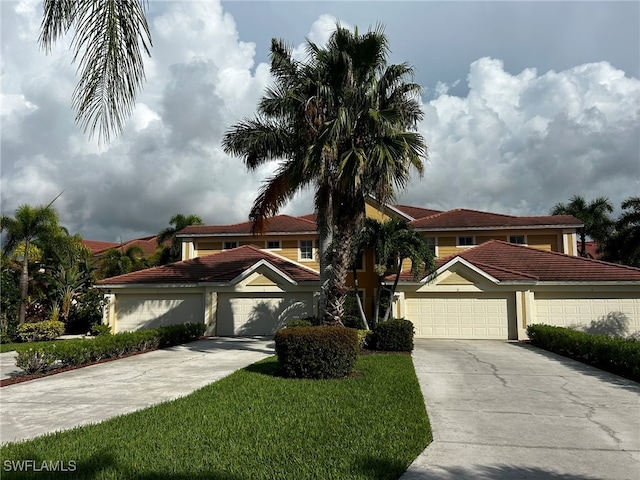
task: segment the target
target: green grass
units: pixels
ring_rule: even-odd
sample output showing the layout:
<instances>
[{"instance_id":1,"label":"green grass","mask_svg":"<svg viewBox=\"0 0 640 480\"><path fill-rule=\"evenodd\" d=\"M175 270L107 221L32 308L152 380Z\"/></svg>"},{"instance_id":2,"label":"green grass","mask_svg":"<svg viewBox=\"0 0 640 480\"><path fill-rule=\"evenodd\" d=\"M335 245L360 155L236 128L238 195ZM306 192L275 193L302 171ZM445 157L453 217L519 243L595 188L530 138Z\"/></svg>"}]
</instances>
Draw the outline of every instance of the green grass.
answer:
<instances>
[{"instance_id":1,"label":"green grass","mask_svg":"<svg viewBox=\"0 0 640 480\"><path fill-rule=\"evenodd\" d=\"M0 344L0 353L11 352L9 351L14 351L21 347L27 348L28 347L43 345L48 345L53 343L57 343L67 341L65 340L54 340L50 341L30 342L26 342L6 343Z\"/></svg>"},{"instance_id":2,"label":"green grass","mask_svg":"<svg viewBox=\"0 0 640 480\"><path fill-rule=\"evenodd\" d=\"M2 478L165 479L177 480L197 478L226 480L255 479L396 479L432 439L422 395L415 374L410 355L393 354L361 356L356 367L362 375L340 380L292 380L276 376L277 360L273 357L241 370L186 397L94 425L40 437L31 441L6 445L0 449L0 468L4 468L7 460L34 460L38 466L44 461L75 461L75 473L3 473Z\"/></svg>"}]
</instances>

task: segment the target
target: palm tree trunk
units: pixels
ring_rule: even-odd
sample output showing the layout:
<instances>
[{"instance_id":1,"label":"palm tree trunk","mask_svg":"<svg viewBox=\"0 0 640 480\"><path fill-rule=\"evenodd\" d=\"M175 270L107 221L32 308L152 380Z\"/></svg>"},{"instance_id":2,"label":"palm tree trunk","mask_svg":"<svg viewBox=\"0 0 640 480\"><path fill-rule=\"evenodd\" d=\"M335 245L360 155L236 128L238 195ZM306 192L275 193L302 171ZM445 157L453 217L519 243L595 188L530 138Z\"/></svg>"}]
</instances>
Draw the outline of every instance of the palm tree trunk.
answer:
<instances>
[{"instance_id":1,"label":"palm tree trunk","mask_svg":"<svg viewBox=\"0 0 640 480\"><path fill-rule=\"evenodd\" d=\"M24 253L22 269L19 285L20 285L20 303L18 323L19 325L24 323L26 318L26 305L28 294L28 288L29 274L28 267L29 259L28 252L30 247L30 243L28 239L25 242L25 253Z\"/></svg>"},{"instance_id":2,"label":"palm tree trunk","mask_svg":"<svg viewBox=\"0 0 640 480\"><path fill-rule=\"evenodd\" d=\"M402 259L398 258L398 263L396 269L396 274L391 292L390 293L390 297L389 304L387 308L384 316L383 321L387 321L389 319L392 308L393 303L393 299L397 288L402 267Z\"/></svg>"},{"instance_id":3,"label":"palm tree trunk","mask_svg":"<svg viewBox=\"0 0 640 480\"><path fill-rule=\"evenodd\" d=\"M365 313L363 307L361 299L359 295L359 284L358 280L357 269L354 262L352 271L353 275L354 283L354 293L356 300L359 312L360 315L366 330L369 330L369 328Z\"/></svg>"}]
</instances>

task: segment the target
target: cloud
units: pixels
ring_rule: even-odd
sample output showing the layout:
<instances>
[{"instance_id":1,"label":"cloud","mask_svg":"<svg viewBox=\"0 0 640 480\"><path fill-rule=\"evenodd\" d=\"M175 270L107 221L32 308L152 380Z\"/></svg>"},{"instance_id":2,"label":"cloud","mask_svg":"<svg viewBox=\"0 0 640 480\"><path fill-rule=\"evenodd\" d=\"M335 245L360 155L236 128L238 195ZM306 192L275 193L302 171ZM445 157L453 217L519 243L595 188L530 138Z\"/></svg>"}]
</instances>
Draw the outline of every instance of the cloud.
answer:
<instances>
[{"instance_id":1,"label":"cloud","mask_svg":"<svg viewBox=\"0 0 640 480\"><path fill-rule=\"evenodd\" d=\"M11 213L19 204L45 204L64 190L56 205L64 225L87 238L107 240L127 239L157 233L175 213L198 214L208 223L228 223L245 221L258 188L274 169L272 164L248 173L241 159L228 157L220 146L225 131L242 118L253 116L258 101L271 79L268 65L255 62L257 45L240 39L234 19L216 2L151 2L149 14L154 42L153 57L147 61L147 82L123 134L109 145L99 145L82 133L74 123L70 100L77 79L66 39L48 55L38 50L35 41L42 12L36 2L2 3L2 158L1 189L3 213ZM429 144L430 157L423 180L415 180L398 200L434 208L464 207L520 214L540 214L576 193L589 198L606 194L616 203L640 190L639 139L640 81L606 62L579 64L572 68L542 73L527 67L517 74L508 72L500 59L484 57L468 65L468 94L453 96L457 78L442 78L438 84L422 86L434 96L424 102L425 119L419 127ZM323 45L336 24L334 15L324 14L310 24L308 38ZM296 214L308 213L312 207L312 191L303 191L282 212ZM294 51L304 52L302 43Z\"/></svg>"},{"instance_id":2,"label":"cloud","mask_svg":"<svg viewBox=\"0 0 640 480\"><path fill-rule=\"evenodd\" d=\"M577 193L589 198L606 195L617 205L626 197L635 194L640 173L639 117L640 113L640 81L604 62L581 65L561 72L550 71L540 75L533 69L527 69L516 75L508 73L499 59L481 58L470 65L468 77L469 93L463 98L441 94L424 106L425 119L421 127L430 149L430 159L423 181L414 181L404 196L404 200L420 205L448 208L464 207L518 214L544 214L555 204Z\"/></svg>"}]
</instances>

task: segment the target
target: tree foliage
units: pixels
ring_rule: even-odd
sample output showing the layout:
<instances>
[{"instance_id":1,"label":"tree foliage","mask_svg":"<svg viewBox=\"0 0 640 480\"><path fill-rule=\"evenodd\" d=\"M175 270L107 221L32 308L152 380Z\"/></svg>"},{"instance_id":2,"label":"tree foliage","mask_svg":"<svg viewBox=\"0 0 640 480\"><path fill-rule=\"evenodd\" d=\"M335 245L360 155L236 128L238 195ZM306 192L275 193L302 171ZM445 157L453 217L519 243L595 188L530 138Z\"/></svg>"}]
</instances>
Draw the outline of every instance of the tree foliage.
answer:
<instances>
[{"instance_id":1,"label":"tree foliage","mask_svg":"<svg viewBox=\"0 0 640 480\"><path fill-rule=\"evenodd\" d=\"M178 213L171 217L169 222L170 226L160 231L157 237L157 242L159 249L157 253L157 259L156 264L161 265L174 262L181 260L182 254L182 242L175 236L178 232L191 225L203 225L202 219L196 214L185 215ZM170 247L165 245L166 242L170 242Z\"/></svg>"},{"instance_id":2,"label":"tree foliage","mask_svg":"<svg viewBox=\"0 0 640 480\"><path fill-rule=\"evenodd\" d=\"M621 204L622 212L615 223L615 231L605 243L604 250L604 259L610 261L617 262L631 266L640 267L640 197L636 196L632 196L624 200Z\"/></svg>"},{"instance_id":3,"label":"tree foliage","mask_svg":"<svg viewBox=\"0 0 640 480\"><path fill-rule=\"evenodd\" d=\"M275 85L267 89L259 103L256 116L234 125L225 135L223 145L226 152L243 157L247 169L253 170L275 159L280 163L274 174L264 182L249 214L256 232L264 231L269 218L274 215L303 188L312 187L318 221L321 288L321 309L326 322L330 323L342 316L350 251L356 229L365 212L365 198L372 194L383 204L393 199L396 189L406 187L412 169L421 174L427 146L415 127L423 115L420 109L420 86L412 81L413 69L407 64L388 65L388 42L381 26L362 34L337 25L325 47L306 40L307 61L298 61L282 40L272 39L270 59Z\"/></svg>"}]
</instances>

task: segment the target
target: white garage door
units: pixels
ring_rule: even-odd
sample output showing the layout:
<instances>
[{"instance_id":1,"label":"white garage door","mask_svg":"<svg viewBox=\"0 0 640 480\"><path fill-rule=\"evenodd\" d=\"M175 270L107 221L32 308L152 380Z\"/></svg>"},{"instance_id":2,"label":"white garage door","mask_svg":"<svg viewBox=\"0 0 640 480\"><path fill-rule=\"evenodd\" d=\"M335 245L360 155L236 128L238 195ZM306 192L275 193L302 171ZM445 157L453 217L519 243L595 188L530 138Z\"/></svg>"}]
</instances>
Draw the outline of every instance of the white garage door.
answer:
<instances>
[{"instance_id":1,"label":"white garage door","mask_svg":"<svg viewBox=\"0 0 640 480\"><path fill-rule=\"evenodd\" d=\"M118 294L116 298L116 331L132 331L142 329L156 328L175 324L188 323L199 323L203 322L204 309L203 304L203 297L201 293L185 294L172 293L174 294Z\"/></svg>"},{"instance_id":2,"label":"white garage door","mask_svg":"<svg viewBox=\"0 0 640 480\"><path fill-rule=\"evenodd\" d=\"M217 324L217 335L270 335L283 326L291 319L307 317L313 315L313 294L308 294L275 294L270 296L263 294L259 297L254 294L219 294L218 299Z\"/></svg>"},{"instance_id":3,"label":"white garage door","mask_svg":"<svg viewBox=\"0 0 640 480\"><path fill-rule=\"evenodd\" d=\"M509 336L509 300L503 297L457 294L449 296L443 295L424 295L406 296L406 318L414 323L416 337L429 338L476 339L496 339L507 340Z\"/></svg>"},{"instance_id":4,"label":"white garage door","mask_svg":"<svg viewBox=\"0 0 640 480\"><path fill-rule=\"evenodd\" d=\"M598 334L618 334L627 335L640 331L640 298L594 298L594 294L573 295L569 298L554 295L535 293L535 299L536 313L535 322L570 328L578 328Z\"/></svg>"}]
</instances>

